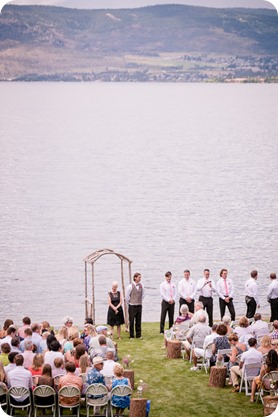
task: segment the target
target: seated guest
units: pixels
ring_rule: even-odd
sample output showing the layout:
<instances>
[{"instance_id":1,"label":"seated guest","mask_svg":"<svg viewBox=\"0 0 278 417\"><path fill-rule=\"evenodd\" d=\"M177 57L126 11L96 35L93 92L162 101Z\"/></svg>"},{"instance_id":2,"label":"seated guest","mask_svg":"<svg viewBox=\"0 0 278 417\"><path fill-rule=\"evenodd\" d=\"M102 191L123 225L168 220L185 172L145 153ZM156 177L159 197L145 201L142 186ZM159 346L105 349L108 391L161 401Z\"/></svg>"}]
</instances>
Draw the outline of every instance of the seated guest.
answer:
<instances>
[{"instance_id":1,"label":"seated guest","mask_svg":"<svg viewBox=\"0 0 278 417\"><path fill-rule=\"evenodd\" d=\"M86 374L90 369L91 371L91 364L90 357L86 354L84 354L80 357L79 362L79 368L77 368L78 374Z\"/></svg>"},{"instance_id":2,"label":"seated guest","mask_svg":"<svg viewBox=\"0 0 278 417\"><path fill-rule=\"evenodd\" d=\"M85 324L84 329L84 342L86 346L86 349L88 352L89 348L89 344L92 337L96 337L97 336L97 332L96 331L95 326L92 326L94 325L87 323L89 324Z\"/></svg>"},{"instance_id":3,"label":"seated guest","mask_svg":"<svg viewBox=\"0 0 278 417\"><path fill-rule=\"evenodd\" d=\"M37 385L47 385L52 387L53 389L54 387L54 379L52 376L52 370L50 365L49 364L45 364L43 367L41 376L38 377L38 380Z\"/></svg>"},{"instance_id":4,"label":"seated guest","mask_svg":"<svg viewBox=\"0 0 278 417\"><path fill-rule=\"evenodd\" d=\"M18 353L16 352L10 352L8 356L9 362L9 364L4 367L4 370L7 376L8 376L8 374L13 368L14 370L16 366L15 362L15 358Z\"/></svg>"},{"instance_id":5,"label":"seated guest","mask_svg":"<svg viewBox=\"0 0 278 417\"><path fill-rule=\"evenodd\" d=\"M103 375L106 377L111 377L114 375L114 371L113 370L116 363L114 359L115 359L115 356L113 351L107 351L106 356L106 360L104 361L104 365L102 370L100 371L102 375Z\"/></svg>"},{"instance_id":6,"label":"seated guest","mask_svg":"<svg viewBox=\"0 0 278 417\"><path fill-rule=\"evenodd\" d=\"M115 346L112 340L109 338L107 336L108 327L106 326L99 326L96 328L97 336L93 337L91 337L89 344L89 351L91 351L91 349L98 348L100 347L99 342L99 337L102 335L106 337L107 347L110 348L115 349Z\"/></svg>"},{"instance_id":7,"label":"seated guest","mask_svg":"<svg viewBox=\"0 0 278 417\"><path fill-rule=\"evenodd\" d=\"M55 358L59 357L63 359L64 361L64 356L61 351L62 349L60 344L56 338L53 340L52 340L49 346L49 351L46 352L44 358L44 360L45 364L49 364L53 370L54 367L54 362Z\"/></svg>"},{"instance_id":8,"label":"seated guest","mask_svg":"<svg viewBox=\"0 0 278 417\"><path fill-rule=\"evenodd\" d=\"M65 318L64 316L63 322L65 327L70 328L73 326L73 321L72 317L66 316Z\"/></svg>"},{"instance_id":9,"label":"seated guest","mask_svg":"<svg viewBox=\"0 0 278 417\"><path fill-rule=\"evenodd\" d=\"M54 368L52 370L52 374L53 378L57 376L58 375L65 375L66 373L66 371L64 365L64 360L60 357L58 357L54 359Z\"/></svg>"},{"instance_id":10,"label":"seated guest","mask_svg":"<svg viewBox=\"0 0 278 417\"><path fill-rule=\"evenodd\" d=\"M66 363L65 368L67 373L59 378L58 389L59 391L62 387L69 386L73 386L77 388L80 392L80 395L81 395L82 390L83 386L83 379L78 376L75 374L76 370L76 365L72 362L70 361ZM60 401L63 405L68 406L75 404L79 400L80 396L72 396L73 397L60 397Z\"/></svg>"},{"instance_id":11,"label":"seated guest","mask_svg":"<svg viewBox=\"0 0 278 417\"><path fill-rule=\"evenodd\" d=\"M66 362L70 361L70 360L74 362L74 357L76 349L78 345L84 345L81 338L75 338L72 343L73 343L73 345L72 349L66 351L64 355L65 361Z\"/></svg>"},{"instance_id":12,"label":"seated guest","mask_svg":"<svg viewBox=\"0 0 278 417\"><path fill-rule=\"evenodd\" d=\"M227 327L227 336L228 336L234 332L233 328L231 326L231 320L230 316L226 315L225 314L222 318L222 323L226 325Z\"/></svg>"},{"instance_id":13,"label":"seated guest","mask_svg":"<svg viewBox=\"0 0 278 417\"><path fill-rule=\"evenodd\" d=\"M56 338L59 342L62 347L63 347L68 338L68 328L66 326L62 326L59 330L57 334L56 333Z\"/></svg>"},{"instance_id":14,"label":"seated guest","mask_svg":"<svg viewBox=\"0 0 278 417\"><path fill-rule=\"evenodd\" d=\"M41 325L41 336L42 334L42 337L44 332L48 332L54 335L54 331L52 330L50 325L48 321L42 321L40 325Z\"/></svg>"},{"instance_id":15,"label":"seated guest","mask_svg":"<svg viewBox=\"0 0 278 417\"><path fill-rule=\"evenodd\" d=\"M22 354L22 355L24 359L24 366L27 370L30 366L32 366L34 355L35 357L35 353L33 353L33 344L32 340L28 339L25 339L24 342L24 351Z\"/></svg>"},{"instance_id":16,"label":"seated guest","mask_svg":"<svg viewBox=\"0 0 278 417\"><path fill-rule=\"evenodd\" d=\"M242 377L242 368L244 364L256 363L260 362L261 364L263 361L263 356L261 352L260 352L256 349L257 345L257 342L255 338L250 338L248 342L249 344L249 350L246 351L242 353L240 363L239 365L232 366L230 370L231 380L232 380L233 388L232 392L238 392L239 390L239 377Z\"/></svg>"},{"instance_id":17,"label":"seated guest","mask_svg":"<svg viewBox=\"0 0 278 417\"><path fill-rule=\"evenodd\" d=\"M31 376L42 375L42 371L44 362L44 358L43 354L39 353L38 353L34 355L32 365L28 367L28 369L31 373L33 375Z\"/></svg>"},{"instance_id":18,"label":"seated guest","mask_svg":"<svg viewBox=\"0 0 278 417\"><path fill-rule=\"evenodd\" d=\"M83 343L85 343L84 340L87 334L85 331L85 329L87 325L88 324L93 326L94 324L93 319L91 318L85 318L84 323L84 329L82 333L80 335L81 340L82 338Z\"/></svg>"},{"instance_id":19,"label":"seated guest","mask_svg":"<svg viewBox=\"0 0 278 417\"><path fill-rule=\"evenodd\" d=\"M234 329L234 333L235 333L238 335L239 339L243 336L250 334L252 335L252 329L250 325L249 326L249 321L246 316L242 316L239 320L239 326L238 326Z\"/></svg>"},{"instance_id":20,"label":"seated guest","mask_svg":"<svg viewBox=\"0 0 278 417\"><path fill-rule=\"evenodd\" d=\"M7 344L11 345L11 340L15 337L17 332L15 327L11 326L7 329L6 333L7 333L6 337L4 337L4 338L0 340L0 346L4 343L9 343Z\"/></svg>"},{"instance_id":21,"label":"seated guest","mask_svg":"<svg viewBox=\"0 0 278 417\"><path fill-rule=\"evenodd\" d=\"M256 313L254 316L254 321L251 325L250 330L251 330L254 337L258 340L258 338L263 336L265 335L269 335L269 332L268 323L262 320L262 317L260 313Z\"/></svg>"},{"instance_id":22,"label":"seated guest","mask_svg":"<svg viewBox=\"0 0 278 417\"><path fill-rule=\"evenodd\" d=\"M221 349L230 349L230 344L228 339L227 334L228 329L226 325L221 323L222 324L219 324L216 331L218 336L214 339L212 347L212 355L210 359L210 366L214 366L216 362L216 358L218 350ZM224 362L228 362L230 358L226 355L224 355Z\"/></svg>"},{"instance_id":23,"label":"seated guest","mask_svg":"<svg viewBox=\"0 0 278 417\"><path fill-rule=\"evenodd\" d=\"M180 311L181 315L177 317L174 324L177 325L181 325L185 322L189 322L191 319L193 315L193 313L189 312L189 309L187 305L186 304L182 304L180 308Z\"/></svg>"},{"instance_id":24,"label":"seated guest","mask_svg":"<svg viewBox=\"0 0 278 417\"><path fill-rule=\"evenodd\" d=\"M6 366L10 363L8 357L8 356L11 351L11 347L10 344L6 343L3 343L0 348L1 351L0 356L0 362L4 365L2 366Z\"/></svg>"},{"instance_id":25,"label":"seated guest","mask_svg":"<svg viewBox=\"0 0 278 417\"><path fill-rule=\"evenodd\" d=\"M31 326L32 336L32 340L33 344L36 348L36 352L39 352L39 346L42 339L42 336L40 334L41 329L41 325L38 323L33 323Z\"/></svg>"},{"instance_id":26,"label":"seated guest","mask_svg":"<svg viewBox=\"0 0 278 417\"><path fill-rule=\"evenodd\" d=\"M86 353L87 356L86 347L84 343L79 343L75 348L70 351L67 351L65 358L66 362L69 361L75 362L76 368L79 368L79 363L80 357ZM81 342L81 339L77 339L80 340ZM71 353L70 354L70 355L67 354Z\"/></svg>"},{"instance_id":27,"label":"seated guest","mask_svg":"<svg viewBox=\"0 0 278 417\"><path fill-rule=\"evenodd\" d=\"M73 343L74 339L79 339L81 344L82 342L82 341L79 337L79 332L77 328L73 327L69 327L68 330L67 335L68 333L68 340L64 343L63 350L65 355L67 351L73 349L74 345Z\"/></svg>"},{"instance_id":28,"label":"seated guest","mask_svg":"<svg viewBox=\"0 0 278 417\"><path fill-rule=\"evenodd\" d=\"M127 378L123 376L124 372L124 369L120 364L116 363L114 367L114 373L115 377L112 380L112 389L117 386L123 386L123 385L131 387L130 381L129 378ZM129 408L130 404L130 396L121 396L113 395L111 399L112 401L113 399L113 404L116 408L116 414L122 414L125 408Z\"/></svg>"},{"instance_id":29,"label":"seated guest","mask_svg":"<svg viewBox=\"0 0 278 417\"><path fill-rule=\"evenodd\" d=\"M250 399L251 402L254 402L255 396L255 394L257 390L260 386L264 375L270 372L274 371L278 371L278 356L277 352L273 349L268 352L265 364L263 364L260 371L260 375L254 378L252 382L251 398ZM264 382L265 384L265 389L268 390L270 389L270 380ZM278 388L278 386L275 387Z\"/></svg>"},{"instance_id":30,"label":"seated guest","mask_svg":"<svg viewBox=\"0 0 278 417\"><path fill-rule=\"evenodd\" d=\"M7 330L10 326L14 324L13 320L9 319L6 319L4 323L3 328L4 329L0 330L0 339L2 339L7 336Z\"/></svg>"},{"instance_id":31,"label":"seated guest","mask_svg":"<svg viewBox=\"0 0 278 417\"><path fill-rule=\"evenodd\" d=\"M264 355L266 354L273 348L271 344L271 339L269 335L264 335L260 341L260 345L257 350L263 354Z\"/></svg>"},{"instance_id":32,"label":"seated guest","mask_svg":"<svg viewBox=\"0 0 278 417\"><path fill-rule=\"evenodd\" d=\"M99 357L97 356L93 358L93 366L89 372L88 373L86 379L86 381L88 385L96 383L99 383L105 385L105 381L104 377L101 373L100 371L103 369L104 362L102 357Z\"/></svg>"},{"instance_id":33,"label":"seated guest","mask_svg":"<svg viewBox=\"0 0 278 417\"><path fill-rule=\"evenodd\" d=\"M21 340L19 348L22 351L20 352L24 352L25 348L25 344L24 344L26 340L28 340L32 341L32 345L33 347L33 343L32 339L33 333L31 329L32 328L27 327L24 331L24 338Z\"/></svg>"},{"instance_id":34,"label":"seated guest","mask_svg":"<svg viewBox=\"0 0 278 417\"><path fill-rule=\"evenodd\" d=\"M204 310L204 306L202 302L201 301L197 301L194 303L195 309L195 311L191 319L191 325L197 324L199 321L199 317L201 316L205 316L206 320L205 322L208 326L209 320L208 315L206 311Z\"/></svg>"},{"instance_id":35,"label":"seated guest","mask_svg":"<svg viewBox=\"0 0 278 417\"><path fill-rule=\"evenodd\" d=\"M99 347L97 348L95 348L90 351L90 354L91 362L95 356L100 356L104 359L106 359L106 354L108 350L107 344L107 340L105 336L101 335L100 334L99 341Z\"/></svg>"},{"instance_id":36,"label":"seated guest","mask_svg":"<svg viewBox=\"0 0 278 417\"><path fill-rule=\"evenodd\" d=\"M218 325L214 323L211 329L211 334L207 335L204 340L203 347L201 348L195 347L192 353L192 358L194 366L190 370L194 371L198 370L197 364L197 360L204 357L206 350L206 359L210 359L210 358L212 354L212 347L209 349L207 349L208 346L213 343L214 339L220 335L217 335L217 329Z\"/></svg>"},{"instance_id":37,"label":"seated guest","mask_svg":"<svg viewBox=\"0 0 278 417\"><path fill-rule=\"evenodd\" d=\"M206 324L208 320L207 321L208 317L207 315L203 314L198 317L198 323L193 326L189 331L187 335L187 340L183 342L184 347L186 352L187 358L188 360L190 357L190 353L192 342L194 338L198 338L199 340L196 346L194 347L197 347L202 348L204 341L205 337L211 333L211 328Z\"/></svg>"},{"instance_id":38,"label":"seated guest","mask_svg":"<svg viewBox=\"0 0 278 417\"><path fill-rule=\"evenodd\" d=\"M32 375L30 371L24 368L23 364L24 360L23 356L21 354L17 354L15 358L16 368L10 371L8 375L8 381L9 387L20 386L22 386L28 389L32 389ZM18 397L15 401L12 397L10 401L14 404L18 404L19 403L23 405L24 405L29 402L26 402L27 398L26 396Z\"/></svg>"},{"instance_id":39,"label":"seated guest","mask_svg":"<svg viewBox=\"0 0 278 417\"><path fill-rule=\"evenodd\" d=\"M239 339L237 334L235 332L228 337L228 339L232 351L230 355L227 356L229 356L229 360L228 369L237 364L237 356L242 354L245 350L246 352L246 345L243 343L239 342Z\"/></svg>"},{"instance_id":40,"label":"seated guest","mask_svg":"<svg viewBox=\"0 0 278 417\"><path fill-rule=\"evenodd\" d=\"M273 340L277 340L278 338L278 320L274 320L273 323L273 330L270 334L271 339Z\"/></svg>"},{"instance_id":41,"label":"seated guest","mask_svg":"<svg viewBox=\"0 0 278 417\"><path fill-rule=\"evenodd\" d=\"M26 328L30 328L31 330L31 319L27 316L22 319L22 321L23 325L18 329L18 334L21 339L24 339L25 337L25 336L24 332Z\"/></svg>"},{"instance_id":42,"label":"seated guest","mask_svg":"<svg viewBox=\"0 0 278 417\"><path fill-rule=\"evenodd\" d=\"M3 386L4 383L7 387L7 375L6 375L4 367L2 362L0 360L0 384Z\"/></svg>"},{"instance_id":43,"label":"seated guest","mask_svg":"<svg viewBox=\"0 0 278 417\"><path fill-rule=\"evenodd\" d=\"M11 343L11 352L21 353L19 354L23 353L22 352L19 347L20 347L20 338L17 336L16 336L12 338Z\"/></svg>"},{"instance_id":44,"label":"seated guest","mask_svg":"<svg viewBox=\"0 0 278 417\"><path fill-rule=\"evenodd\" d=\"M48 349L47 340L48 336L52 336L50 332L46 331L42 333L42 339L39 345L39 347L38 352L41 353L45 353Z\"/></svg>"},{"instance_id":45,"label":"seated guest","mask_svg":"<svg viewBox=\"0 0 278 417\"><path fill-rule=\"evenodd\" d=\"M82 391L83 383L82 378L81 378L75 374L76 368L75 363L68 361L65 366L66 371L66 375L61 376L59 380L58 389L59 389L65 386L73 386L77 387L80 391L81 392Z\"/></svg>"}]
</instances>

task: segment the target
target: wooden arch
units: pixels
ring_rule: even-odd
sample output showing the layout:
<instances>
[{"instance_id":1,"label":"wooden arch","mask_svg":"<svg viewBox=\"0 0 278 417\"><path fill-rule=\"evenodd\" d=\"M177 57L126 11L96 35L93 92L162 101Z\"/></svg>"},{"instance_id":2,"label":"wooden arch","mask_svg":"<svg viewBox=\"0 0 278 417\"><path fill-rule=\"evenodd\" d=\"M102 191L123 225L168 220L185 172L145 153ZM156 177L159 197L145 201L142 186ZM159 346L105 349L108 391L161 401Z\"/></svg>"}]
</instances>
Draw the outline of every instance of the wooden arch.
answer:
<instances>
[{"instance_id":1,"label":"wooden arch","mask_svg":"<svg viewBox=\"0 0 278 417\"><path fill-rule=\"evenodd\" d=\"M125 256L113 250L109 249L102 249L97 251L96 251L84 258L85 266L85 317L89 317L93 319L95 324L95 287L94 266L95 262L101 257L105 255L113 255L117 256L120 260L121 264L121 275L122 289L124 305L124 309L125 325L128 329L128 313L126 300L125 293L124 268L124 262L128 262L129 279L129 283L131 283L131 265L132 261ZM91 264L91 301L88 297L88 264Z\"/></svg>"}]
</instances>

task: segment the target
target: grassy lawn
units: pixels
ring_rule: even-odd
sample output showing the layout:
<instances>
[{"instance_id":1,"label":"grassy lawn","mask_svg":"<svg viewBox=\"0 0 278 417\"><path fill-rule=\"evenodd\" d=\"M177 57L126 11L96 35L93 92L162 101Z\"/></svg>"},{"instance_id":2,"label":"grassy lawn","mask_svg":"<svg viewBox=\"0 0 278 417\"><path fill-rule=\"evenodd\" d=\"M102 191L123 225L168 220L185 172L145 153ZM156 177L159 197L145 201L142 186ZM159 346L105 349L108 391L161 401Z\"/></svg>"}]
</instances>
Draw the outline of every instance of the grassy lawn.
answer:
<instances>
[{"instance_id":1,"label":"grassy lawn","mask_svg":"<svg viewBox=\"0 0 278 417\"><path fill-rule=\"evenodd\" d=\"M250 397L245 396L245 393L231 393L231 387L227 387L222 389L208 387L209 376L204 370L194 372L189 370L192 365L182 359L174 360L167 359L166 354L166 350L161 348L163 344L163 335L159 334L159 323L144 323L142 334L143 340L129 339L128 334L123 332L122 339L118 343L118 348L120 361L125 356L129 354L134 361L130 366L135 372L135 383L141 379L147 384L147 388L142 396L151 400L151 406L150 417L170 417L174 416L181 417L221 417L224 415L230 415L234 417L258 417L263 415L263 408L261 403L249 403ZM135 387L134 396L137 396Z\"/></svg>"}]
</instances>

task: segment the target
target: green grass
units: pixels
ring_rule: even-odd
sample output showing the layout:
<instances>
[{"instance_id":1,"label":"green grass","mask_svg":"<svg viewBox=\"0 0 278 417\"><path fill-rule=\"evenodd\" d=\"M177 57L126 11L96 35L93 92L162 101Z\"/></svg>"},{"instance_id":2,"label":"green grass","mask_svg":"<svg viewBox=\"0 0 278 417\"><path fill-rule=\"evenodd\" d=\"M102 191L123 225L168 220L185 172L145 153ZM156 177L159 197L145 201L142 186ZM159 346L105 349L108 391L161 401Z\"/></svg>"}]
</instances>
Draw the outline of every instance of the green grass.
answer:
<instances>
[{"instance_id":1,"label":"green grass","mask_svg":"<svg viewBox=\"0 0 278 417\"><path fill-rule=\"evenodd\" d=\"M182 359L174 360L167 359L166 354L166 349L161 349L163 342L163 335L159 334L159 323L143 323L142 340L132 339L130 340L127 333L122 333L122 339L118 343L119 360L129 354L134 361L131 366L135 373L135 384L141 379L147 384L147 388L143 394L144 397L151 400L151 417L170 417L174 416L181 417L221 417L224 415L230 415L234 417L261 417L263 413L263 408L261 403L250 403L249 398L243 393L231 393L231 387L226 387L221 389L208 387L209 376L204 370L195 372L189 371L192 365ZM134 396L137 396L135 387Z\"/></svg>"}]
</instances>

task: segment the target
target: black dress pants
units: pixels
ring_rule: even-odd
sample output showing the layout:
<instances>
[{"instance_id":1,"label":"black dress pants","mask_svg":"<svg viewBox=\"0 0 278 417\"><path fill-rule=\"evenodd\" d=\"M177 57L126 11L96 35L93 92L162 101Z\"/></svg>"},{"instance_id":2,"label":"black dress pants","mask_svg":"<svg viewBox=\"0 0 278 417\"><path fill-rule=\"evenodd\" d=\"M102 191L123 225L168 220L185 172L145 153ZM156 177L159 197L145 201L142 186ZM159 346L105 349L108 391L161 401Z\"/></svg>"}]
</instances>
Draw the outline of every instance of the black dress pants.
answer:
<instances>
[{"instance_id":1,"label":"black dress pants","mask_svg":"<svg viewBox=\"0 0 278 417\"><path fill-rule=\"evenodd\" d=\"M274 299L272 299L270 300L271 314L270 322L273 322L274 320L278 320L278 298Z\"/></svg>"},{"instance_id":2,"label":"black dress pants","mask_svg":"<svg viewBox=\"0 0 278 417\"><path fill-rule=\"evenodd\" d=\"M253 318L255 314L257 305L255 299L252 297L246 297L245 300L247 307L246 317L249 318Z\"/></svg>"},{"instance_id":3,"label":"black dress pants","mask_svg":"<svg viewBox=\"0 0 278 417\"><path fill-rule=\"evenodd\" d=\"M142 310L142 305L129 305L129 327L130 337L133 338L134 338L134 322L135 324L136 339L141 337L141 330Z\"/></svg>"},{"instance_id":4,"label":"black dress pants","mask_svg":"<svg viewBox=\"0 0 278 417\"><path fill-rule=\"evenodd\" d=\"M204 310L206 310L209 318L209 326L212 327L213 323L213 299L212 297L208 297L200 296L199 299L203 304L204 306Z\"/></svg>"},{"instance_id":5,"label":"black dress pants","mask_svg":"<svg viewBox=\"0 0 278 417\"><path fill-rule=\"evenodd\" d=\"M193 313L194 315L194 306L195 300L192 300L189 304L185 299L181 298L179 300L179 305L181 308L181 305L186 304L188 306L189 310L189 312Z\"/></svg>"},{"instance_id":6,"label":"black dress pants","mask_svg":"<svg viewBox=\"0 0 278 417\"><path fill-rule=\"evenodd\" d=\"M175 303L171 304L167 302L163 299L161 305L161 309L160 328L160 333L163 333L164 331L165 322L167 313L168 313L169 323L169 329L173 326L174 320L174 315Z\"/></svg>"},{"instance_id":7,"label":"black dress pants","mask_svg":"<svg viewBox=\"0 0 278 417\"><path fill-rule=\"evenodd\" d=\"M225 314L225 310L227 306L231 316L231 319L233 322L235 319L235 311L232 298L228 303L224 300L221 298L219 298L220 311L221 319L221 321L223 317Z\"/></svg>"}]
</instances>

